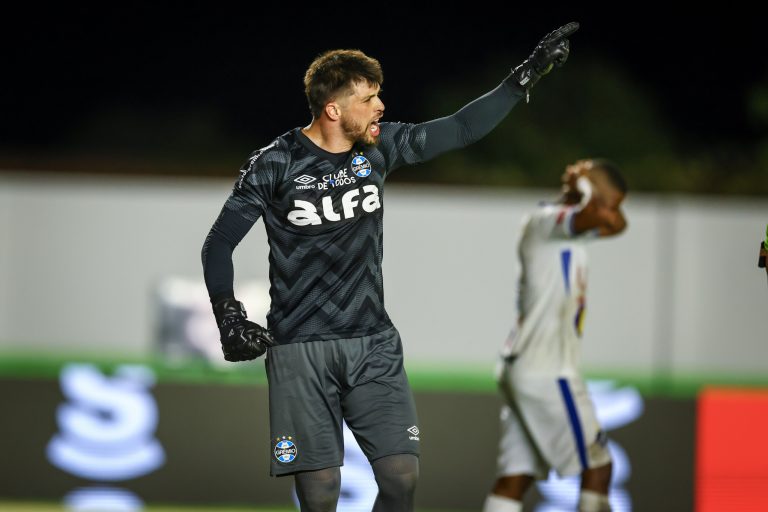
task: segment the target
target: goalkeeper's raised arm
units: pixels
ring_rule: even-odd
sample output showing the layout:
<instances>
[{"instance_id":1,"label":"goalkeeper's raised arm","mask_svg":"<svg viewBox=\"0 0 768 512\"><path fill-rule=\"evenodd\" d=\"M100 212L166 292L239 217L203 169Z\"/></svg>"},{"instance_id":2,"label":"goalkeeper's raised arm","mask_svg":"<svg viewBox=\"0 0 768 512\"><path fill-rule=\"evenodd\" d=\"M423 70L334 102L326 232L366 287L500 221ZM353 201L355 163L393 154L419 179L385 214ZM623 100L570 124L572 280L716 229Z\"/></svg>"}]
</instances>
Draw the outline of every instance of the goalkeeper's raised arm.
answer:
<instances>
[{"instance_id":1,"label":"goalkeeper's raised arm","mask_svg":"<svg viewBox=\"0 0 768 512\"><path fill-rule=\"evenodd\" d=\"M525 61L512 69L510 74L497 87L466 105L452 115L418 124L396 123L382 123L382 136L385 141L389 139L397 152L392 154L392 168L405 164L427 161L449 150L462 148L477 141L486 135L501 122L524 95L528 101L531 90L538 81L555 67L560 67L566 62L570 49L568 37L576 31L580 25L576 22L571 22L551 32L544 37ZM402 151L407 147L411 151Z\"/></svg>"}]
</instances>

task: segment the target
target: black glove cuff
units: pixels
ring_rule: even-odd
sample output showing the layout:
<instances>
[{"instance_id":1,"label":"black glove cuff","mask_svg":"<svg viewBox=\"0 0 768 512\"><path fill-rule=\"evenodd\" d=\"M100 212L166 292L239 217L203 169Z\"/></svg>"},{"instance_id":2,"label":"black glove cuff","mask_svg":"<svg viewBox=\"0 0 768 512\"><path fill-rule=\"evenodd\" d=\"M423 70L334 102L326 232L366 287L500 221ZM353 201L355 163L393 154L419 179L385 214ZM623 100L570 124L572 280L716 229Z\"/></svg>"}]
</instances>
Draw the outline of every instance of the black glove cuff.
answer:
<instances>
[{"instance_id":1,"label":"black glove cuff","mask_svg":"<svg viewBox=\"0 0 768 512\"><path fill-rule=\"evenodd\" d=\"M217 301L212 305L217 324L220 328L244 321L247 317L246 311L243 305L233 297L226 297Z\"/></svg>"},{"instance_id":2,"label":"black glove cuff","mask_svg":"<svg viewBox=\"0 0 768 512\"><path fill-rule=\"evenodd\" d=\"M235 299L233 290L227 290L225 291L219 292L215 294L210 296L210 301L212 305L226 298L230 298Z\"/></svg>"}]
</instances>

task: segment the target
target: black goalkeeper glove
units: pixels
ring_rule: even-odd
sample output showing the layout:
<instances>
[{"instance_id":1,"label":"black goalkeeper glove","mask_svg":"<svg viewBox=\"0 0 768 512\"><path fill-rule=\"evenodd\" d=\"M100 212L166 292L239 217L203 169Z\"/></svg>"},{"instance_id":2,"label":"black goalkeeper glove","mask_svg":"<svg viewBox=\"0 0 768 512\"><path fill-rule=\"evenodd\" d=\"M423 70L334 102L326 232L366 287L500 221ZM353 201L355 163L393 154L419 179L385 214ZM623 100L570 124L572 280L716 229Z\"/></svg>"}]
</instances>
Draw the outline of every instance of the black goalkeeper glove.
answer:
<instances>
[{"instance_id":1,"label":"black goalkeeper glove","mask_svg":"<svg viewBox=\"0 0 768 512\"><path fill-rule=\"evenodd\" d=\"M529 100L529 92L542 76L550 72L554 66L561 67L569 56L569 42L567 37L575 32L579 27L579 22L571 22L549 33L540 41L531 54L524 62L513 69L509 78L515 81L526 91L526 104Z\"/></svg>"},{"instance_id":2,"label":"black goalkeeper glove","mask_svg":"<svg viewBox=\"0 0 768 512\"><path fill-rule=\"evenodd\" d=\"M276 343L269 330L264 328L253 322L247 320L246 312L242 304L233 297L227 297L216 301L213 305L213 309L220 332L220 339L225 360L230 361L241 361L252 360L264 354L268 347L274 346Z\"/></svg>"}]
</instances>

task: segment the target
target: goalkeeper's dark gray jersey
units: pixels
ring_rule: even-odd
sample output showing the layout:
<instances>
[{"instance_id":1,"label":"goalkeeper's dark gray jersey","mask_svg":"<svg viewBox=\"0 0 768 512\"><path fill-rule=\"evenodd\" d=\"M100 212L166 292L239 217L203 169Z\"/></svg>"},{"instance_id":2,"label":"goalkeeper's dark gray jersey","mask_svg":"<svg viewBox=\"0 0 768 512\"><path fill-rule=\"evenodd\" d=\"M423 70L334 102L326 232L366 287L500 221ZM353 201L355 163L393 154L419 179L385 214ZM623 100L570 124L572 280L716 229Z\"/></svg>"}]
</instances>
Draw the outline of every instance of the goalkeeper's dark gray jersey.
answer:
<instances>
[{"instance_id":1,"label":"goalkeeper's dark gray jersey","mask_svg":"<svg viewBox=\"0 0 768 512\"><path fill-rule=\"evenodd\" d=\"M279 344L363 336L383 331L392 325L385 309L382 272L384 183L389 174L402 165L422 162L449 150L466 146L485 135L503 119L525 92L510 79L450 116L419 124L381 121L379 143L374 146L355 145L348 153L330 153L313 144L298 127L278 137L268 145L252 153L241 169L240 174L205 242L202 253L205 280L211 299L233 293L232 251L259 217L263 218L270 245L269 266L271 306L267 316L268 326Z\"/></svg>"}]
</instances>

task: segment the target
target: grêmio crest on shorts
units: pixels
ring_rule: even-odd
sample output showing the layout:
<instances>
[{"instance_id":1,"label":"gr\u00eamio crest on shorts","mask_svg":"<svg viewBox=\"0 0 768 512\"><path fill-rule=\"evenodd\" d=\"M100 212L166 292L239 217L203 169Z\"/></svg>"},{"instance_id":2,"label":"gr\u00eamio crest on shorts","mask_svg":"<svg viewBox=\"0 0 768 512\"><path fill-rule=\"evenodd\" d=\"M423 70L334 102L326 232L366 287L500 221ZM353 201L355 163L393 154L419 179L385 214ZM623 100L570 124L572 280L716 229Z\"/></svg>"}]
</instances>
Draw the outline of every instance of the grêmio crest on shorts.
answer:
<instances>
[{"instance_id":1,"label":"gr\u00eamio crest on shorts","mask_svg":"<svg viewBox=\"0 0 768 512\"><path fill-rule=\"evenodd\" d=\"M297 458L298 452L298 448L293 437L294 436L281 436L276 439L273 452L277 461L284 464L293 463Z\"/></svg>"}]
</instances>

